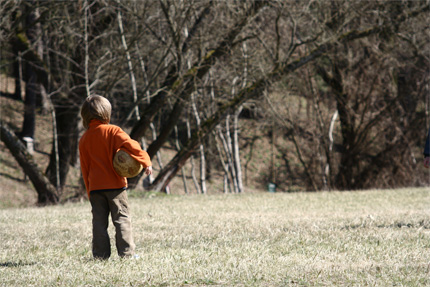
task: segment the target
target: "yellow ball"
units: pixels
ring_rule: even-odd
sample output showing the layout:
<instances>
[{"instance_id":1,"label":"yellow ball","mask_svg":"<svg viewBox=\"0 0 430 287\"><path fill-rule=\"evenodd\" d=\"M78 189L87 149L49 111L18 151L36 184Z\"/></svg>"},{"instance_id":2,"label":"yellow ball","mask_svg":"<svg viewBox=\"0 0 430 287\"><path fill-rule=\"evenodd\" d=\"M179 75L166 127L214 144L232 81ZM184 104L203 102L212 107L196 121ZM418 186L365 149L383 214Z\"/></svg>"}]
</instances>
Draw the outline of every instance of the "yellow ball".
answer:
<instances>
[{"instance_id":1,"label":"yellow ball","mask_svg":"<svg viewBox=\"0 0 430 287\"><path fill-rule=\"evenodd\" d=\"M113 161L113 166L118 175L122 176L123 177L131 178L136 176L142 171L143 167L140 163L129 155L126 151L122 150L118 150L118 151L115 155Z\"/></svg>"}]
</instances>

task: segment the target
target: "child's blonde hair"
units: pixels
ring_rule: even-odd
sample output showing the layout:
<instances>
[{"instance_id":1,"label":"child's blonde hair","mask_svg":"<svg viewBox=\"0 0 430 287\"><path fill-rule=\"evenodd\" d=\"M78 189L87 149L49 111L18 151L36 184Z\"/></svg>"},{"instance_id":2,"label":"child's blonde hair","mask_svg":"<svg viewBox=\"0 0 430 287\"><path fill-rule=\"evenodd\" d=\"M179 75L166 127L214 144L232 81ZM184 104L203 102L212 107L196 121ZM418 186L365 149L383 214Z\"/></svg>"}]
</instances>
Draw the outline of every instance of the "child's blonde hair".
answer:
<instances>
[{"instance_id":1,"label":"child's blonde hair","mask_svg":"<svg viewBox=\"0 0 430 287\"><path fill-rule=\"evenodd\" d=\"M109 101L105 98L98 95L94 95L87 98L83 104L81 108L81 114L83 126L87 129L89 128L89 124L92 119L97 119L107 124L110 122L111 114L111 105Z\"/></svg>"}]
</instances>

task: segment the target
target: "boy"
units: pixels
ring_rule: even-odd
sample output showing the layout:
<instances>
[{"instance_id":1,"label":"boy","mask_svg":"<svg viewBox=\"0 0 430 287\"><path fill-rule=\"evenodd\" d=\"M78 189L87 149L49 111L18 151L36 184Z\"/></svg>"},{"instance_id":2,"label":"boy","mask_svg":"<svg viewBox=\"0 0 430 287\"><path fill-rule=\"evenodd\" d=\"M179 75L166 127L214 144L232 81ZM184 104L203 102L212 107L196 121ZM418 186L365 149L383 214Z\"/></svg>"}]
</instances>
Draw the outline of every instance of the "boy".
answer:
<instances>
[{"instance_id":1,"label":"boy","mask_svg":"<svg viewBox=\"0 0 430 287\"><path fill-rule=\"evenodd\" d=\"M128 199L126 191L127 185L127 179L118 175L114 170L112 160L117 150L121 148L142 164L147 175L152 174L152 165L148 154L142 150L138 142L134 141L122 129L117 126L109 124L111 115L111 104L106 98L96 95L86 98L82 106L81 111L83 126L87 129L79 141L79 150L82 174L86 187L87 193L91 203L93 219L92 218L93 231L92 252L95 259L109 259L111 252L108 230L108 218L110 213L116 232L116 245L119 257L133 257L135 246L133 242L131 220L129 214Z\"/></svg>"}]
</instances>

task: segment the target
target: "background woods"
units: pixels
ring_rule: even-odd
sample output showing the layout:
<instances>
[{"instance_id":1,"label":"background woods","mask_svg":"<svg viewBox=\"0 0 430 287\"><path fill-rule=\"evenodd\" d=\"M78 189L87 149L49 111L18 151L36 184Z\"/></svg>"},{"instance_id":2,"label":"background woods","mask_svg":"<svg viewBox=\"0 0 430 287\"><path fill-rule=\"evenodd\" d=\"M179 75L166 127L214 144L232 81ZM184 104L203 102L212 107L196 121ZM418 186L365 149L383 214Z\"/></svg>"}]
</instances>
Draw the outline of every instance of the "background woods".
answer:
<instances>
[{"instance_id":1,"label":"background woods","mask_svg":"<svg viewBox=\"0 0 430 287\"><path fill-rule=\"evenodd\" d=\"M156 167L155 180L143 180L147 189L168 192L208 192L208 183L221 183L219 190L226 192L241 192L246 188L262 188L272 181L282 190L338 190L429 185L429 178L421 168L422 148L429 124L429 1L95 1L1 1L1 76L15 78L15 93L2 89L2 101L8 97L24 103L24 122L17 124L2 111L2 138L4 142L11 124L20 138L33 138L37 144L37 118L50 114L52 134L48 165L44 166L30 165L30 169L46 168L43 172L49 180L45 185L49 192L38 190L40 201L56 201L85 193L66 190L66 184L77 179L69 179L70 170L79 169L77 142L83 130L79 118L79 108L85 98L93 92L107 97L113 105L112 123L121 126L148 151ZM142 176L130 180L131 188L142 185ZM173 190L172 180L181 183Z\"/></svg>"}]
</instances>

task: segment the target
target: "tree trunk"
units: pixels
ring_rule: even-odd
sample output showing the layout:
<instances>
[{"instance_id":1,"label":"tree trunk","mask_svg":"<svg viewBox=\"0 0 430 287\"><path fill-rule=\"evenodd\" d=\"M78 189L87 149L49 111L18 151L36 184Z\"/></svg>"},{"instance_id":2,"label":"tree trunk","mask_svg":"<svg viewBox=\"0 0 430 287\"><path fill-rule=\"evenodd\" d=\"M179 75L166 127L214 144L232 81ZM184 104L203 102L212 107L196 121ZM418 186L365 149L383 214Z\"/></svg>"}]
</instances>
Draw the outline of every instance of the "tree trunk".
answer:
<instances>
[{"instance_id":1,"label":"tree trunk","mask_svg":"<svg viewBox=\"0 0 430 287\"><path fill-rule=\"evenodd\" d=\"M226 133L225 132L226 145L225 145L227 157L228 158L229 170L231 175L231 179L233 183L234 191L235 193L239 193L238 183L237 178L233 152L233 146L231 137L230 126L230 119L231 115L229 113L226 118L226 123L225 127Z\"/></svg>"},{"instance_id":2,"label":"tree trunk","mask_svg":"<svg viewBox=\"0 0 430 287\"><path fill-rule=\"evenodd\" d=\"M22 67L22 63L21 52L19 52L14 49L14 52L16 52L16 60L13 64L13 69L15 80L15 85L14 98L18 100L22 100L22 86L23 78Z\"/></svg>"},{"instance_id":3,"label":"tree trunk","mask_svg":"<svg viewBox=\"0 0 430 287\"><path fill-rule=\"evenodd\" d=\"M26 65L27 67L27 77L28 75L25 91L24 114L24 119L20 136L21 138L26 137L34 138L35 129L36 113L35 111L36 107L36 94L37 85L35 72L30 65Z\"/></svg>"},{"instance_id":4,"label":"tree trunk","mask_svg":"<svg viewBox=\"0 0 430 287\"><path fill-rule=\"evenodd\" d=\"M35 111L36 107L36 99L38 94L40 94L40 85L37 80L36 70L34 66L29 63L25 63L24 67L26 84L25 92L24 113L24 119L21 133L20 134L21 137L27 137L34 138L35 129L36 113ZM41 34L41 29L40 24L34 24L39 17L38 9L33 10L35 11L30 11L26 18L26 22L28 23L29 27L26 32L27 38L30 45L34 45L38 40ZM39 44L36 44L37 49Z\"/></svg>"},{"instance_id":5,"label":"tree trunk","mask_svg":"<svg viewBox=\"0 0 430 287\"><path fill-rule=\"evenodd\" d=\"M196 177L195 174L195 168L194 155L193 155L190 160L191 162L191 174L192 180L194 184L197 194L201 194L201 190ZM187 132L187 136L189 140L191 137L191 129L189 120L188 117L186 122Z\"/></svg>"},{"instance_id":6,"label":"tree trunk","mask_svg":"<svg viewBox=\"0 0 430 287\"><path fill-rule=\"evenodd\" d=\"M233 161L231 153L229 150L228 144L226 138L223 133L220 126L217 127L217 132L218 136L221 141L226 159L224 163L224 161L221 150L219 150L220 156L221 156L221 160L225 174L224 177L224 191L227 192L232 189L230 185L230 182L234 182L233 183L234 188L233 189L236 193L237 189L237 183L235 178L234 171L230 170L235 168L233 166ZM229 176L231 173L231 181L230 181Z\"/></svg>"},{"instance_id":7,"label":"tree trunk","mask_svg":"<svg viewBox=\"0 0 430 287\"><path fill-rule=\"evenodd\" d=\"M118 11L117 16L118 14L118 24L121 36L121 39L126 56L128 67L130 78L133 94L133 101L135 105L135 110L134 108L135 115L137 120L140 120L140 117L138 105L136 105L138 99L136 83L136 79L134 74L133 67L130 54L125 37L124 32L123 24L122 20L121 11Z\"/></svg>"},{"instance_id":8,"label":"tree trunk","mask_svg":"<svg viewBox=\"0 0 430 287\"><path fill-rule=\"evenodd\" d=\"M218 126L216 132L213 132L215 143L219 155L219 159L224 171L224 193L228 193L230 189L231 190L228 176L229 174L228 168L229 170L228 164L224 159L222 150L219 143L218 144L217 136L217 134L224 146L224 142L222 139L223 136L219 126Z\"/></svg>"},{"instance_id":9,"label":"tree trunk","mask_svg":"<svg viewBox=\"0 0 430 287\"><path fill-rule=\"evenodd\" d=\"M51 158L46 172L52 184L58 183L56 167L57 165L55 154L58 152L59 160L58 164L59 168L60 184L57 188L61 189L65 186L68 172L72 163L76 160L76 156L78 144L78 132L77 128L79 116L79 108L76 104L72 106L69 101L72 101L72 96L65 96L64 94L62 98L54 100L55 111L58 136L58 151L55 151L55 145L52 146Z\"/></svg>"},{"instance_id":10,"label":"tree trunk","mask_svg":"<svg viewBox=\"0 0 430 287\"><path fill-rule=\"evenodd\" d=\"M202 142L199 147L200 151L199 150L200 158L200 177L201 191L204 195L205 194L207 193L206 182L206 161L205 157L204 146ZM197 108L194 95L192 97L192 101L191 103L194 114L196 121L197 129L200 125L201 121Z\"/></svg>"},{"instance_id":11,"label":"tree trunk","mask_svg":"<svg viewBox=\"0 0 430 287\"><path fill-rule=\"evenodd\" d=\"M188 187L186 179L186 171L184 167L182 167L181 170L182 178L184 186L184 190L185 194L189 194ZM181 150L180 149L179 139L178 130L176 126L175 128L175 146L177 151Z\"/></svg>"},{"instance_id":12,"label":"tree trunk","mask_svg":"<svg viewBox=\"0 0 430 287\"><path fill-rule=\"evenodd\" d=\"M55 188L39 169L32 156L27 150L20 140L16 137L11 129L3 122L1 122L1 139L5 144L31 181L35 188L38 195L38 203L43 204L58 203L59 199L57 192Z\"/></svg>"}]
</instances>

